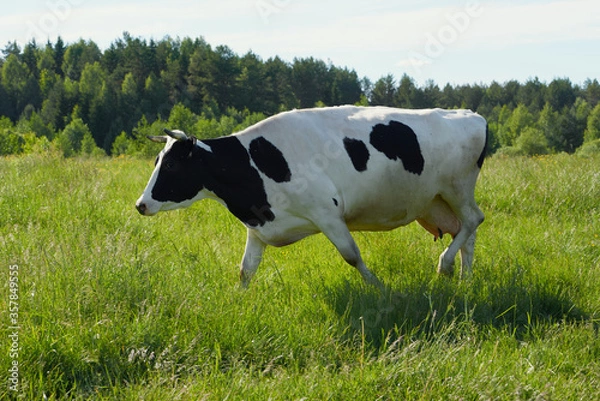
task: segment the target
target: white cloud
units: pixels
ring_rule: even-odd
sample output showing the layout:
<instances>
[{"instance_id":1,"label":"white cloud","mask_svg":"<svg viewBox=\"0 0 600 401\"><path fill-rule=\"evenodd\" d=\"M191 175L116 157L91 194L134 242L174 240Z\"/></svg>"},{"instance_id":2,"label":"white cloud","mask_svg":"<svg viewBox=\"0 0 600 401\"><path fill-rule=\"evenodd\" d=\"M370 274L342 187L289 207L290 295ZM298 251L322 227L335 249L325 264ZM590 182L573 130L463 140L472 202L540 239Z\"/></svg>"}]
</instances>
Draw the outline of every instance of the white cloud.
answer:
<instances>
[{"instance_id":1,"label":"white cloud","mask_svg":"<svg viewBox=\"0 0 600 401\"><path fill-rule=\"evenodd\" d=\"M472 32L467 32L469 40L474 44L481 45L507 46L526 43L546 43L559 41L586 40L600 39L600 3L596 0L571 0L569 1L559 1L532 3L487 2L482 4L484 11L482 17L478 20Z\"/></svg>"},{"instance_id":2,"label":"white cloud","mask_svg":"<svg viewBox=\"0 0 600 401\"><path fill-rule=\"evenodd\" d=\"M419 68L427 66L432 64L432 60L423 58L413 57L412 57L398 61L396 65L400 67L408 67Z\"/></svg>"},{"instance_id":3,"label":"white cloud","mask_svg":"<svg viewBox=\"0 0 600 401\"><path fill-rule=\"evenodd\" d=\"M600 3L596 0L581 0L523 3L504 1L465 2L449 6L447 2L433 1L401 3L350 1L343 3L288 0L231 0L190 2L181 0L142 2L138 1L93 3L86 0L74 1L70 10L52 10L48 5L34 13L0 17L3 36L10 38L9 31L19 31L19 39L23 40L33 24L50 37L60 34L67 38L84 37L97 41L111 33L113 40L125 30L140 36L160 38L169 33L175 36L212 36L222 43L228 40L238 43L246 43L245 47L270 47L274 49L294 49L302 53L336 48L354 51L388 51L401 54L411 50L418 52L426 42L428 35L436 36L453 23L448 19L478 4L483 15L469 19L466 31L460 33L456 46L495 46L600 37L599 15Z\"/></svg>"},{"instance_id":4,"label":"white cloud","mask_svg":"<svg viewBox=\"0 0 600 401\"><path fill-rule=\"evenodd\" d=\"M252 0L222 0L218 2L190 2L181 0L165 1L144 1L135 0L115 2L111 1L97 3L86 0L47 1L44 8L15 10L13 14L0 16L0 36L9 40L16 40L22 45L35 38L38 42L44 42L48 39L54 40L59 34L65 40L71 42L81 38L93 40L103 47L121 36L122 32L127 31L136 36L159 39L167 35L176 36L201 36L203 31L210 31L216 28L235 30L240 18L247 18L249 14L256 18Z\"/></svg>"},{"instance_id":5,"label":"white cloud","mask_svg":"<svg viewBox=\"0 0 600 401\"><path fill-rule=\"evenodd\" d=\"M181 0L105 0L99 3L88 0L39 0L37 9L28 2L15 3L0 16L0 41L18 40L22 45L31 40L33 33L39 44L61 35L66 42L73 42L80 38L91 39L104 49L127 30L132 36L159 40L168 35L172 37L204 37L213 46L224 44L241 54L251 49L265 59L277 55L285 59L312 56L350 67L373 78L390 73L399 74L421 72L424 80L453 61L468 75L470 70L481 68L467 64L467 60L481 60L482 54L502 53L500 60L506 60L504 67L520 57L534 57L528 46L536 49L535 56L551 65L556 59L556 44L600 41L600 3L596 0L464 0L452 3L441 0L413 0L398 2L383 0L342 0L324 2L320 0L202 0L192 2ZM587 56L574 51L570 57L575 75L580 69L577 61ZM465 20L459 19L474 5L482 12ZM52 10L50 4L72 4L71 10ZM531 63L521 63L521 70L534 68ZM536 71L529 71L525 74L535 75Z\"/></svg>"}]
</instances>

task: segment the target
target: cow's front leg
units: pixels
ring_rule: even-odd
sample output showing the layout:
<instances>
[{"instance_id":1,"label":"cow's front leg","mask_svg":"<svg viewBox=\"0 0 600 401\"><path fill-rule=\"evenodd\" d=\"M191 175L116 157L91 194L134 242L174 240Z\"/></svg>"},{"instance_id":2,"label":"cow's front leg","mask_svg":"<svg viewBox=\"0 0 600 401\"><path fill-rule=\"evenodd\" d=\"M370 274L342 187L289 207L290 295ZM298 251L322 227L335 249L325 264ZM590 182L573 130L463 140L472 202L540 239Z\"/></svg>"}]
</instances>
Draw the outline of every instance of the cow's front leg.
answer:
<instances>
[{"instance_id":1,"label":"cow's front leg","mask_svg":"<svg viewBox=\"0 0 600 401\"><path fill-rule=\"evenodd\" d=\"M378 278L368 269L363 260L360 251L346 225L343 221L338 222L329 222L331 223L320 227L325 236L330 240L340 253L346 262L357 269L365 282L378 288L383 291L384 287Z\"/></svg>"},{"instance_id":2,"label":"cow's front leg","mask_svg":"<svg viewBox=\"0 0 600 401\"><path fill-rule=\"evenodd\" d=\"M240 280L243 288L247 288L261 261L266 245L263 241L259 239L251 229L248 229L245 250L241 264L240 271Z\"/></svg>"}]
</instances>

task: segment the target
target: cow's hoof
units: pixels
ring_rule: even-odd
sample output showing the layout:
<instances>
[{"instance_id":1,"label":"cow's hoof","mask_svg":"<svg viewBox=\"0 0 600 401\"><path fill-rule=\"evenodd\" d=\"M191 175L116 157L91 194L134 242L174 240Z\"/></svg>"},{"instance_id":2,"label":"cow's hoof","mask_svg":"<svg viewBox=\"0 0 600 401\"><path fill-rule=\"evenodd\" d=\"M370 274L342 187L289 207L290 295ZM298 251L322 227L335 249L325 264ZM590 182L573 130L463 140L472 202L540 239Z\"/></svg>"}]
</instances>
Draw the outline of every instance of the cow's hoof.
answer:
<instances>
[{"instance_id":1,"label":"cow's hoof","mask_svg":"<svg viewBox=\"0 0 600 401\"><path fill-rule=\"evenodd\" d=\"M251 276L247 274L242 270L241 272L240 270L240 288L245 290L248 289L252 276Z\"/></svg>"},{"instance_id":2,"label":"cow's hoof","mask_svg":"<svg viewBox=\"0 0 600 401\"><path fill-rule=\"evenodd\" d=\"M452 278L454 274L454 270L452 269L443 269L439 267L438 268L437 272L441 275L450 278Z\"/></svg>"},{"instance_id":3,"label":"cow's hoof","mask_svg":"<svg viewBox=\"0 0 600 401\"><path fill-rule=\"evenodd\" d=\"M438 274L451 278L454 274L454 263L449 263L444 260L444 256L443 253L440 257L438 266L437 270Z\"/></svg>"},{"instance_id":4,"label":"cow's hoof","mask_svg":"<svg viewBox=\"0 0 600 401\"><path fill-rule=\"evenodd\" d=\"M386 292L385 291L385 287L383 283L375 276L374 276L369 280L368 279L367 283L372 286L378 290L382 293Z\"/></svg>"},{"instance_id":5,"label":"cow's hoof","mask_svg":"<svg viewBox=\"0 0 600 401\"><path fill-rule=\"evenodd\" d=\"M468 268L462 267L460 277L461 280L468 280L473 278L473 273L472 269Z\"/></svg>"}]
</instances>

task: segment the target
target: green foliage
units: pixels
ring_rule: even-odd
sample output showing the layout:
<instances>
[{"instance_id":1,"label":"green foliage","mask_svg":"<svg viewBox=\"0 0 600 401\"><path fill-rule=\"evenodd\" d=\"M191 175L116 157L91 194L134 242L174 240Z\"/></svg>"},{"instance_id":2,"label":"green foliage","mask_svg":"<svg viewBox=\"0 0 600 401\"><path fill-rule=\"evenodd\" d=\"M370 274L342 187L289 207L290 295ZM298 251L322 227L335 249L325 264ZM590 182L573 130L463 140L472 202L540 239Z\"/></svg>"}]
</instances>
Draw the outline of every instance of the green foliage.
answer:
<instances>
[{"instance_id":1,"label":"green foliage","mask_svg":"<svg viewBox=\"0 0 600 401\"><path fill-rule=\"evenodd\" d=\"M245 228L217 202L203 201L186 210L169 212L150 218L139 216L133 206L153 169L152 160L131 158L63 158L57 155L0 158L0 259L5 262L0 309L8 320L9 266L19 266L19 398L52 400L273 399L398 399L591 400L599 398L600 352L597 323L600 316L600 277L599 154L583 158L564 154L538 157L492 157L485 163L475 195L487 217L478 231L473 279L463 281L436 276L436 260L450 239L436 242L417 224L387 233L354 233L367 263L389 287L382 295L363 285L357 272L346 265L323 235L313 236L289 248L269 248L249 290L238 288L238 267L245 239ZM0 353L0 381L6 384L13 359L7 351ZM16 399L5 384L0 387L0 399Z\"/></svg>"},{"instance_id":2,"label":"green foliage","mask_svg":"<svg viewBox=\"0 0 600 401\"><path fill-rule=\"evenodd\" d=\"M523 130L532 126L534 122L533 117L525 105L519 104L506 120L498 134L501 146L513 146Z\"/></svg>"},{"instance_id":3,"label":"green foliage","mask_svg":"<svg viewBox=\"0 0 600 401\"><path fill-rule=\"evenodd\" d=\"M560 142L561 134L559 124L560 116L549 103L546 103L540 114L537 125L538 127L543 133L547 141L549 148L554 151L558 151L560 147Z\"/></svg>"},{"instance_id":4,"label":"green foliage","mask_svg":"<svg viewBox=\"0 0 600 401\"><path fill-rule=\"evenodd\" d=\"M393 75L389 74L388 75L378 80L375 84L372 90L371 95L370 103L373 105L384 105L389 106L394 105L395 101L396 87L395 81Z\"/></svg>"},{"instance_id":5,"label":"green foliage","mask_svg":"<svg viewBox=\"0 0 600 401\"><path fill-rule=\"evenodd\" d=\"M153 142L147 139L148 136L161 135L163 134L163 130L167 125L165 121L158 119L151 123L149 123L143 116L137 126L133 131L133 135L130 136L123 132L120 136L120 149L118 155L124 154L138 156L155 157L164 146L161 144ZM126 152L121 153L122 149Z\"/></svg>"},{"instance_id":6,"label":"green foliage","mask_svg":"<svg viewBox=\"0 0 600 401\"><path fill-rule=\"evenodd\" d=\"M566 107L570 107L575 101L577 96L572 84L568 78L560 78L552 80L545 91L545 100L556 110L561 110Z\"/></svg>"},{"instance_id":7,"label":"green foliage","mask_svg":"<svg viewBox=\"0 0 600 401\"><path fill-rule=\"evenodd\" d=\"M312 58L297 58L289 63L277 57L264 60L252 52L239 56L227 46L213 47L202 38L144 40L125 33L102 52L94 42L82 40L66 45L61 38L44 46L31 42L22 49L15 43L9 43L0 62L0 116L7 116L19 129L2 134L3 154L22 151L23 135L32 132L53 142L71 121L74 111L87 126L95 143L107 152L123 153L125 140L134 141L136 126L167 121L169 126L207 137L226 135L244 126L247 117L254 121L293 108L347 104L376 105L406 108L470 108L488 119L491 135L490 148L493 152L503 147L518 147L519 136L532 126L544 132L549 153L573 152L586 141L597 137L595 110L600 99L600 85L597 80L587 79L583 86L575 85L567 78L558 78L548 83L533 78L524 83L513 80L502 83L455 85L447 84L442 88L430 80L423 87L405 73L398 79L389 73L373 83L368 79L359 77L355 71ZM142 154L144 147L136 145L126 152ZM68 147L64 138L55 142Z\"/></svg>"},{"instance_id":8,"label":"green foliage","mask_svg":"<svg viewBox=\"0 0 600 401\"><path fill-rule=\"evenodd\" d=\"M101 60L102 54L98 47L94 42L81 39L79 42L69 45L62 56L63 60L61 65L62 73L66 77L74 81L79 81L83 72L88 65L92 65ZM55 51L61 47L62 40L58 38L56 45Z\"/></svg>"},{"instance_id":9,"label":"green foliage","mask_svg":"<svg viewBox=\"0 0 600 401\"><path fill-rule=\"evenodd\" d=\"M80 151L81 155L98 157L101 156L105 156L106 154L103 149L99 148L96 144L94 139L89 131L85 133L83 138L81 142L81 149Z\"/></svg>"},{"instance_id":10,"label":"green foliage","mask_svg":"<svg viewBox=\"0 0 600 401\"><path fill-rule=\"evenodd\" d=\"M129 139L127 134L124 130L121 134L116 137L112 145L111 150L111 156L118 156L125 155L129 154L130 139Z\"/></svg>"},{"instance_id":11,"label":"green foliage","mask_svg":"<svg viewBox=\"0 0 600 401\"><path fill-rule=\"evenodd\" d=\"M23 147L23 153L28 154L50 154L56 151L49 139L45 136L38 137L35 133L31 132L23 135L24 142Z\"/></svg>"},{"instance_id":12,"label":"green foliage","mask_svg":"<svg viewBox=\"0 0 600 401\"><path fill-rule=\"evenodd\" d=\"M525 154L523 150L519 147L515 146L504 146L506 147L501 147L496 153L496 155L503 157L510 157L525 156Z\"/></svg>"},{"instance_id":13,"label":"green foliage","mask_svg":"<svg viewBox=\"0 0 600 401\"><path fill-rule=\"evenodd\" d=\"M158 119L150 124L143 116L135 130L132 136L123 131L116 137L111 149L112 156L128 155L153 157L160 151L162 145L149 141L146 136L163 135L163 128L176 129L182 129L189 135L194 135L200 138L214 138L228 135L242 130L264 119L266 115L259 113L250 113L246 111L241 113L231 107L226 115L222 115L218 120L214 118L209 119L203 114L198 116L182 104L178 104L173 108L168 121Z\"/></svg>"},{"instance_id":14,"label":"green foliage","mask_svg":"<svg viewBox=\"0 0 600 401\"><path fill-rule=\"evenodd\" d=\"M543 133L540 129L532 127L528 127L523 130L521 134L517 139L515 144L523 153L523 154L532 156L535 155L543 155L549 153L548 148L547 141Z\"/></svg>"},{"instance_id":15,"label":"green foliage","mask_svg":"<svg viewBox=\"0 0 600 401\"><path fill-rule=\"evenodd\" d=\"M98 149L91 132L88 127L81 118L75 117L58 136L55 141L59 149L62 153L64 157L71 157L77 155L101 155L105 153L102 150Z\"/></svg>"},{"instance_id":16,"label":"green foliage","mask_svg":"<svg viewBox=\"0 0 600 401\"><path fill-rule=\"evenodd\" d=\"M594 108L590 113L587 122L587 124L584 136L584 142L590 142L595 140L600 139L600 104L597 104Z\"/></svg>"},{"instance_id":17,"label":"green foliage","mask_svg":"<svg viewBox=\"0 0 600 401\"><path fill-rule=\"evenodd\" d=\"M600 137L599 139L595 139L590 141L585 142L583 146L578 149L577 154L583 156L588 156L596 154L600 154Z\"/></svg>"},{"instance_id":18,"label":"green foliage","mask_svg":"<svg viewBox=\"0 0 600 401\"><path fill-rule=\"evenodd\" d=\"M28 73L26 65L20 61L18 55L12 54L6 58L1 65L1 84L6 100L2 103L4 107L0 115L6 116L15 121L27 104L25 97L25 88L27 84Z\"/></svg>"},{"instance_id":19,"label":"green foliage","mask_svg":"<svg viewBox=\"0 0 600 401\"><path fill-rule=\"evenodd\" d=\"M33 132L36 136L41 137L45 137L49 139L52 139L54 135L54 128L52 123L45 123L44 118L34 111L31 115L29 119L26 123L28 130Z\"/></svg>"},{"instance_id":20,"label":"green foliage","mask_svg":"<svg viewBox=\"0 0 600 401\"><path fill-rule=\"evenodd\" d=\"M78 109L78 115L89 128L96 143L110 151L115 140L124 130L132 138L132 131L143 117L151 123L158 119L168 119L175 124L182 120L184 125L176 128L190 130L201 119L214 120L221 126L219 134L231 131L230 126L238 126L242 121L227 122L234 113L248 113L252 115L270 115L305 104L312 106L317 100L329 105L353 103L359 100L362 93L357 74L344 68L339 68L314 59L300 59L291 64L276 58L264 61L251 52L241 57L226 46L212 47L201 38L177 40L167 38L157 43L153 41L149 43L125 33L123 38L119 39L102 53L93 42L83 40L66 46L59 37L55 45L49 43L43 48L31 43L23 51L16 45L5 51L6 57L0 67L3 73L0 88L0 113L15 122L28 106L41 117L41 126L53 130L39 135L52 139L64 130L74 109ZM184 107L188 116L181 114Z\"/></svg>"},{"instance_id":21,"label":"green foliage","mask_svg":"<svg viewBox=\"0 0 600 401\"><path fill-rule=\"evenodd\" d=\"M172 108L167 124L174 129L179 129L185 132L192 134L194 129L195 124L198 122L198 116L196 115L189 109L182 104L178 103Z\"/></svg>"},{"instance_id":22,"label":"green foliage","mask_svg":"<svg viewBox=\"0 0 600 401\"><path fill-rule=\"evenodd\" d=\"M54 150L47 136L39 136L34 128L35 126L34 120L35 112L31 122L21 121L18 126L14 126L8 117L0 117L0 155L12 155L24 153L26 154L37 153L49 153Z\"/></svg>"},{"instance_id":23,"label":"green foliage","mask_svg":"<svg viewBox=\"0 0 600 401\"><path fill-rule=\"evenodd\" d=\"M22 138L16 131L11 121L6 117L0 117L0 155L4 155L17 154L22 151L23 142Z\"/></svg>"},{"instance_id":24,"label":"green foliage","mask_svg":"<svg viewBox=\"0 0 600 401\"><path fill-rule=\"evenodd\" d=\"M366 107L364 106L369 106L369 102L367 96L363 94L362 93L359 101L354 103L357 106L361 106Z\"/></svg>"}]
</instances>

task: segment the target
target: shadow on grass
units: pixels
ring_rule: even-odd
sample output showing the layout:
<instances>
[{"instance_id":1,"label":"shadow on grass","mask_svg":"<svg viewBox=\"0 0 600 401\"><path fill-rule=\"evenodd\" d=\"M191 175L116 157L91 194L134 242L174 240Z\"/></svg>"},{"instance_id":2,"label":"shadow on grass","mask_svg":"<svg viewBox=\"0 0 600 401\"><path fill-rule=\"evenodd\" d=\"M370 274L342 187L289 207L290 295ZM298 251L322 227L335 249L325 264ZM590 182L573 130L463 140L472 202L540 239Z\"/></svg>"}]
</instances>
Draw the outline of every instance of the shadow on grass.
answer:
<instances>
[{"instance_id":1,"label":"shadow on grass","mask_svg":"<svg viewBox=\"0 0 600 401\"><path fill-rule=\"evenodd\" d=\"M473 332L473 328L485 334L485 327L503 330L518 339L524 339L537 327L560 322L573 323L588 321L591 317L571 300L564 285L554 282L532 281L527 284L513 276L503 283L485 282L481 279L462 281L435 276L431 281L407 286L399 290L388 288L383 293L358 283L353 284L346 282L340 285L324 288L325 300L339 316L347 321L349 327L348 336L360 336L377 351L398 338L406 336L423 339L430 339L442 334L452 337L461 335L461 327Z\"/></svg>"}]
</instances>

